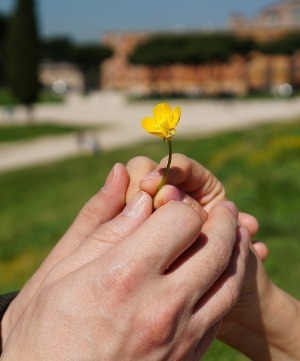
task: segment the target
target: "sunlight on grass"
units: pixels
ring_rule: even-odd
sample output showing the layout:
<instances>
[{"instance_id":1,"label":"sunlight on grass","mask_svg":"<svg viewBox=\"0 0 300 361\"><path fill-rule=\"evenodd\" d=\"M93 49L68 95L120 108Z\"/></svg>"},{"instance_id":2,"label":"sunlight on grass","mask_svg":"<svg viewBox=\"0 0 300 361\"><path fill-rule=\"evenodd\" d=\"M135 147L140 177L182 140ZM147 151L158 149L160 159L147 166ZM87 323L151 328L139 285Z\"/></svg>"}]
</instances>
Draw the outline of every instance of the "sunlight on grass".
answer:
<instances>
[{"instance_id":1,"label":"sunlight on grass","mask_svg":"<svg viewBox=\"0 0 300 361\"><path fill-rule=\"evenodd\" d=\"M53 124L49 123L38 124L32 123L28 123L26 124L1 125L0 126L0 143L7 142L25 140L36 138L43 136L51 136L72 133L83 131L88 128L74 126Z\"/></svg>"},{"instance_id":2,"label":"sunlight on grass","mask_svg":"<svg viewBox=\"0 0 300 361\"><path fill-rule=\"evenodd\" d=\"M177 136L174 152L182 153L197 160L215 173L225 186L229 199L233 200L241 210L255 215L260 223L260 231L256 238L266 242L270 250L270 254L265 264L268 273L275 283L296 297L300 297L299 285L300 281L300 224L299 220L300 208L299 196L300 192L300 121L293 121L255 127L240 131L236 131L198 138L182 139ZM0 212L0 227L1 231L0 244L0 292L6 292L21 287L30 275L69 226L83 204L103 185L106 175L115 162L125 163L134 156L143 155L153 158L157 161L166 156L165 145L154 142L146 142L136 146L104 152L99 156L79 157L41 167L0 174L1 203ZM216 341L203 360L208 361L243 361L248 359Z\"/></svg>"},{"instance_id":3,"label":"sunlight on grass","mask_svg":"<svg viewBox=\"0 0 300 361\"><path fill-rule=\"evenodd\" d=\"M251 165L257 165L270 162L277 158L281 158L285 153L299 151L300 147L300 135L292 134L286 135L276 135L270 139L266 144L264 148L256 151L252 153L249 159Z\"/></svg>"},{"instance_id":4,"label":"sunlight on grass","mask_svg":"<svg viewBox=\"0 0 300 361\"><path fill-rule=\"evenodd\" d=\"M253 145L244 141L240 141L242 142L236 142L226 148L221 152L216 152L216 154L212 157L211 162L214 167L220 167L222 166L232 159L238 154L244 156L246 161L248 153L250 153L251 154L254 149Z\"/></svg>"}]
</instances>

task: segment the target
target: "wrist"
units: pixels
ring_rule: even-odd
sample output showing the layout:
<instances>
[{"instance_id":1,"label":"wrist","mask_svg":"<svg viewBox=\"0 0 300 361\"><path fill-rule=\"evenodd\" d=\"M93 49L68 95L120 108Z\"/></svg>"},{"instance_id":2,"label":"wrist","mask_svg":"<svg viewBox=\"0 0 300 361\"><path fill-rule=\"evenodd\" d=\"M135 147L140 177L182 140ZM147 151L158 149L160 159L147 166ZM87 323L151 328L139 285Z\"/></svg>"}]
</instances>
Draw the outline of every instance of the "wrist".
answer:
<instances>
[{"instance_id":1,"label":"wrist","mask_svg":"<svg viewBox=\"0 0 300 361\"><path fill-rule=\"evenodd\" d=\"M235 322L231 321L227 323L225 329L220 333L219 338L224 342L248 356L252 360L256 361L265 360L279 361L283 360L288 361L295 361L300 359L300 348L299 344L300 324L300 303L295 299L271 283L266 290L264 297L257 299L257 306L254 306L255 310L247 317L236 317Z\"/></svg>"},{"instance_id":2,"label":"wrist","mask_svg":"<svg viewBox=\"0 0 300 361\"><path fill-rule=\"evenodd\" d=\"M299 341L300 327L300 302L273 284L269 305L266 305L264 312L263 322L265 331L265 336L270 348L270 352L272 357L271 360L278 360L295 361L300 359L300 345Z\"/></svg>"}]
</instances>

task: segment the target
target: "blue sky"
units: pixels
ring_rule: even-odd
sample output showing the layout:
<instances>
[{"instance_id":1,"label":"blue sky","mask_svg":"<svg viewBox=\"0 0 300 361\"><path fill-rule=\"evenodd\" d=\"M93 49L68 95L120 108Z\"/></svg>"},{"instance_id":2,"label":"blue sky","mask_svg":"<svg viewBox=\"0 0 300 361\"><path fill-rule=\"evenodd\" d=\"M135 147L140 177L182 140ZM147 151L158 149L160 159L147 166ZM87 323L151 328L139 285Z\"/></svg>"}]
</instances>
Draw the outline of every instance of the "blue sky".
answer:
<instances>
[{"instance_id":1,"label":"blue sky","mask_svg":"<svg viewBox=\"0 0 300 361\"><path fill-rule=\"evenodd\" d=\"M37 8L39 15L39 23L40 33L44 36L66 35L78 42L98 41L106 31L166 30L182 30L218 27L225 27L231 14L238 12L250 17L255 15L266 6L275 2L271 0L158 0L36 0ZM0 0L0 13L8 13L14 8L16 0Z\"/></svg>"}]
</instances>

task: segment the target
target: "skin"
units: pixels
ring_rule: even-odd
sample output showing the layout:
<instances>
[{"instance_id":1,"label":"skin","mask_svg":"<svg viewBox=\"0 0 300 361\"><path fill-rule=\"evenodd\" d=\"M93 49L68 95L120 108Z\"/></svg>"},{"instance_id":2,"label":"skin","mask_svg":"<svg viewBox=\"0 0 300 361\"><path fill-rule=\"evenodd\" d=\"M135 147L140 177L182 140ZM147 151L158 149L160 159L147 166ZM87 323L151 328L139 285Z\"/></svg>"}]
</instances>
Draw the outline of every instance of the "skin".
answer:
<instances>
[{"instance_id":1,"label":"skin","mask_svg":"<svg viewBox=\"0 0 300 361\"><path fill-rule=\"evenodd\" d=\"M209 187L204 187L205 207L210 209L209 213L197 202L192 203L190 197L184 197L177 187L166 188L165 198L156 197L160 207L153 213L151 197L148 192L139 190L129 197L129 187L133 189L129 168L117 164L110 173L104 186L82 209L72 225L37 271L24 287L5 313L1 326L1 333L3 348L2 360L120 360L199 360L210 344L218 331L223 317L231 310L239 295L245 273L250 239L247 228L238 224L238 211L232 202L214 202L214 196L209 195ZM178 193L181 199L171 201ZM126 196L130 199L126 206Z\"/></svg>"},{"instance_id":2,"label":"skin","mask_svg":"<svg viewBox=\"0 0 300 361\"><path fill-rule=\"evenodd\" d=\"M218 335L220 339L248 356L251 360L278 361L286 360L295 361L300 359L300 344L298 338L300 331L300 322L294 322L300 319L300 303L289 295L278 288L271 282L264 269L261 261L267 258L268 250L265 244L261 242L257 242L250 246L250 253L244 282L239 300L230 313L224 318L221 329ZM154 205L156 209L171 199L181 199L195 209L199 203L208 213L217 202L226 200L225 192L221 183L207 170L203 166L191 159L179 154L174 154L172 162L172 167L167 181L168 185L162 189ZM167 162L166 158L158 164L147 158L139 157L130 161L127 166L131 180L127 196L129 200L135 188L139 188L154 196ZM254 217L246 213L239 213L239 223L247 227L252 237L258 232L258 222Z\"/></svg>"}]
</instances>

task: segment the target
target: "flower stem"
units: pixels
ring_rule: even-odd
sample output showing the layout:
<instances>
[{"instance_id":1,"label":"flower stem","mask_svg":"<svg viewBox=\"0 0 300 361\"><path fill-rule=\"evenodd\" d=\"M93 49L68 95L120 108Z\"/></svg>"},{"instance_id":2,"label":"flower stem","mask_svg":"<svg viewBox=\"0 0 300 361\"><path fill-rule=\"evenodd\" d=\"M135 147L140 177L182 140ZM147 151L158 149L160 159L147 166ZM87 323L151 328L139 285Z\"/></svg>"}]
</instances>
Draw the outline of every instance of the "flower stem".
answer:
<instances>
[{"instance_id":1,"label":"flower stem","mask_svg":"<svg viewBox=\"0 0 300 361\"><path fill-rule=\"evenodd\" d=\"M168 138L167 140L168 142L169 154L167 166L160 183L158 187L154 196L153 197L153 205L155 200L155 199L158 193L165 184L167 179L171 164L172 158L172 138Z\"/></svg>"}]
</instances>

